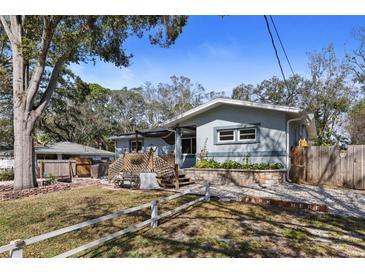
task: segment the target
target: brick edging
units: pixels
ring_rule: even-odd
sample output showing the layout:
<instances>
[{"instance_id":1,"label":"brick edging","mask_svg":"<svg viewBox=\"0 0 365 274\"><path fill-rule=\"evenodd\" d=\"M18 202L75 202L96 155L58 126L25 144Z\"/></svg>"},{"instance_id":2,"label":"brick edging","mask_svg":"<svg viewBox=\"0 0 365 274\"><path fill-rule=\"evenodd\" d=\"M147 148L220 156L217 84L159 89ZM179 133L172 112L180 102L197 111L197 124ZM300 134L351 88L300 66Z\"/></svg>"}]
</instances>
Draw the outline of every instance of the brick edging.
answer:
<instances>
[{"instance_id":1,"label":"brick edging","mask_svg":"<svg viewBox=\"0 0 365 274\"><path fill-rule=\"evenodd\" d=\"M302 202L298 202L279 200L275 199L267 198L252 196L241 196L240 201L246 203L256 204L261 205L271 205L280 207L298 209L302 209L311 211L316 212L328 212L328 207L324 204L308 203Z\"/></svg>"},{"instance_id":2,"label":"brick edging","mask_svg":"<svg viewBox=\"0 0 365 274\"><path fill-rule=\"evenodd\" d=\"M57 183L53 185L47 186L42 186L34 188L15 191L12 190L0 192L0 201L4 201L17 199L26 197L35 196L41 194L52 193L52 192L68 190L86 187L90 186L99 185L100 183L101 182L97 182L93 181L95 182L90 182L68 183Z\"/></svg>"}]
</instances>

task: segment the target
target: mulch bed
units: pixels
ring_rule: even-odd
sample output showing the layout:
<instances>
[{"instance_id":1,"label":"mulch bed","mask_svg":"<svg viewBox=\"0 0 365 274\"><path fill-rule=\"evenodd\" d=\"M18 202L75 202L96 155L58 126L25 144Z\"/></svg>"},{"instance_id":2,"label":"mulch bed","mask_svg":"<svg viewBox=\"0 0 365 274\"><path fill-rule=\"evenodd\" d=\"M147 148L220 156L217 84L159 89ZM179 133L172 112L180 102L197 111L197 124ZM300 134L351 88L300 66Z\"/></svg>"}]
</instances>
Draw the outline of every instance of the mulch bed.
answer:
<instances>
[{"instance_id":1,"label":"mulch bed","mask_svg":"<svg viewBox=\"0 0 365 274\"><path fill-rule=\"evenodd\" d=\"M76 188L80 188L98 185L101 182L93 180L94 181L85 181L69 183L61 183L59 182L52 185L46 186L42 186L34 188L21 190L13 190L13 186L9 185L0 186L0 201L12 200L27 197L54 192L58 191L75 189Z\"/></svg>"}]
</instances>

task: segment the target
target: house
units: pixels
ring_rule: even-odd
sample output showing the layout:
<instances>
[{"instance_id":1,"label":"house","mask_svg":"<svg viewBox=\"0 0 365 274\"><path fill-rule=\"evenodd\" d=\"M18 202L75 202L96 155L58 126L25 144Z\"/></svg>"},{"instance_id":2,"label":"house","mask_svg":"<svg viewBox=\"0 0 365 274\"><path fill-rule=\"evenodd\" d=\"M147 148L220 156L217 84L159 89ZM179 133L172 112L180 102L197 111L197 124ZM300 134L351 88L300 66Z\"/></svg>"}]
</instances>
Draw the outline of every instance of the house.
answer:
<instances>
[{"instance_id":1,"label":"house","mask_svg":"<svg viewBox=\"0 0 365 274\"><path fill-rule=\"evenodd\" d=\"M175 153L175 162L181 168L190 167L194 165L198 157L204 156L209 159L214 159L219 162L224 162L228 160L256 162L282 163L285 167L289 167L290 148L304 138L309 141L316 139L316 130L314 116L306 113L297 108L223 98L218 98L181 114L174 118L165 122L163 128L148 130L143 130L111 137L115 142L116 155L126 152L139 151L146 151L152 148L160 155L171 153Z\"/></svg>"},{"instance_id":2,"label":"house","mask_svg":"<svg viewBox=\"0 0 365 274\"><path fill-rule=\"evenodd\" d=\"M69 142L60 142L52 144L41 146L35 146L35 152L37 160L48 159L54 159L63 160L79 158L82 159L88 159L94 161L105 161L114 160L115 154L112 152L107 151L75 143Z\"/></svg>"},{"instance_id":3,"label":"house","mask_svg":"<svg viewBox=\"0 0 365 274\"><path fill-rule=\"evenodd\" d=\"M10 169L12 168L14 164L13 153L13 147L10 145L6 143L0 142L0 170L5 169Z\"/></svg>"},{"instance_id":4,"label":"house","mask_svg":"<svg viewBox=\"0 0 365 274\"><path fill-rule=\"evenodd\" d=\"M71 142L59 142L54 144L44 145L36 145L35 150L36 160L63 160L79 158L92 160L93 162L98 161L107 161L114 160L115 154L111 152ZM2 146L2 150L0 150L0 168L12 168L14 163L13 156L14 158L13 150L13 146Z\"/></svg>"}]
</instances>

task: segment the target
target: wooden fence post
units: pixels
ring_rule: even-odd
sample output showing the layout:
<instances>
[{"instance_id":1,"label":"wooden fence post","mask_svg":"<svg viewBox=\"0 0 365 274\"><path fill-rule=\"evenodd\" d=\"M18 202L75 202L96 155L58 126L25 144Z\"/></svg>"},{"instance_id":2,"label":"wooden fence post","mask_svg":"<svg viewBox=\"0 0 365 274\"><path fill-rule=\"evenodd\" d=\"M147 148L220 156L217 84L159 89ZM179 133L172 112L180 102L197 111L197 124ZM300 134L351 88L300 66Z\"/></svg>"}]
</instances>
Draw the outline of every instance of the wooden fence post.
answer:
<instances>
[{"instance_id":1,"label":"wooden fence post","mask_svg":"<svg viewBox=\"0 0 365 274\"><path fill-rule=\"evenodd\" d=\"M17 246L14 249L10 250L9 254L11 258L23 258L23 249L25 245L25 242L22 240L18 240L20 239L9 242L12 244L14 244Z\"/></svg>"},{"instance_id":2,"label":"wooden fence post","mask_svg":"<svg viewBox=\"0 0 365 274\"><path fill-rule=\"evenodd\" d=\"M158 202L159 201L156 200L152 201L151 206L151 227L155 228L156 227L158 226L158 219L157 221L158 213Z\"/></svg>"},{"instance_id":3,"label":"wooden fence post","mask_svg":"<svg viewBox=\"0 0 365 274\"><path fill-rule=\"evenodd\" d=\"M210 187L209 182L206 182L205 185L205 201L210 201Z\"/></svg>"},{"instance_id":4,"label":"wooden fence post","mask_svg":"<svg viewBox=\"0 0 365 274\"><path fill-rule=\"evenodd\" d=\"M177 164L175 164L175 171L174 169L175 175L175 189L178 190L179 188L179 182L180 184L179 179L179 165Z\"/></svg>"}]
</instances>

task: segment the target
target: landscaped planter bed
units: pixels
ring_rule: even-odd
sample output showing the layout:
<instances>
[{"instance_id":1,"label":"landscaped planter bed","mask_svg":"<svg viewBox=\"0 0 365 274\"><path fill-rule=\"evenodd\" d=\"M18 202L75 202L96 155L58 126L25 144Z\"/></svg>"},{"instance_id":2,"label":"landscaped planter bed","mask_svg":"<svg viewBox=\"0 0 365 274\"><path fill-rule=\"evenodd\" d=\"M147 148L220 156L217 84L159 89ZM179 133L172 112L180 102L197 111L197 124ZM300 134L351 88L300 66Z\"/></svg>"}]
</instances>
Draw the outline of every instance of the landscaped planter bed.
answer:
<instances>
[{"instance_id":1,"label":"landscaped planter bed","mask_svg":"<svg viewBox=\"0 0 365 274\"><path fill-rule=\"evenodd\" d=\"M235 169L223 169L219 168L215 169L211 168L187 168L183 170L188 178L189 176L193 181L198 182L208 181L209 183L218 185L233 184L237 185L242 186L248 185L253 183L264 184L279 184L284 182L285 178L285 169L271 170L257 170Z\"/></svg>"}]
</instances>

